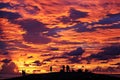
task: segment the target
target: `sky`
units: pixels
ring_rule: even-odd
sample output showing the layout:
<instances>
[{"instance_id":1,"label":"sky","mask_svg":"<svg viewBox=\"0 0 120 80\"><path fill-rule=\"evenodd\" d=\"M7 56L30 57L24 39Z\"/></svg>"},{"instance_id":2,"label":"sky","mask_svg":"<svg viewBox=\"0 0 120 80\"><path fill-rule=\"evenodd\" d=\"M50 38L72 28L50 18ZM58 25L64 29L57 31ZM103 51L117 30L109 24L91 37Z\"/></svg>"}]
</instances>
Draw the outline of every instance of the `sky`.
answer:
<instances>
[{"instance_id":1,"label":"sky","mask_svg":"<svg viewBox=\"0 0 120 80\"><path fill-rule=\"evenodd\" d=\"M0 0L0 73L16 73L22 70L26 70L27 73L40 72L40 73L49 72L49 67L53 65L54 71L59 71L61 65L70 65L70 67L74 69L78 69L82 67L86 68L90 70L99 71L98 68L102 69L102 71L109 72L111 69L115 72L120 72L120 16L120 0Z\"/></svg>"}]
</instances>

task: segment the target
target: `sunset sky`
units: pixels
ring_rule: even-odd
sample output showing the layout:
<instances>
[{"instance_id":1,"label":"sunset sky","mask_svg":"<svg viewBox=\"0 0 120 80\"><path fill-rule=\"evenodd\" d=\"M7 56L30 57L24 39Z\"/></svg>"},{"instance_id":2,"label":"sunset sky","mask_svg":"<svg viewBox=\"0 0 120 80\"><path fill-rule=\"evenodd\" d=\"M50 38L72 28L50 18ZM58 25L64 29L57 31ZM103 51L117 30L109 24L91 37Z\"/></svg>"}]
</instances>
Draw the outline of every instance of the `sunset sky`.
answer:
<instances>
[{"instance_id":1,"label":"sunset sky","mask_svg":"<svg viewBox=\"0 0 120 80\"><path fill-rule=\"evenodd\" d=\"M120 72L120 0L0 0L0 73L14 73L26 69L27 73L31 73L35 70L40 70L40 73L49 72L49 67L53 65L54 71L59 71L61 65L70 65L72 69L77 69L83 66L88 69L92 70L99 66L101 68L109 71L109 68L112 68L116 72Z\"/></svg>"}]
</instances>

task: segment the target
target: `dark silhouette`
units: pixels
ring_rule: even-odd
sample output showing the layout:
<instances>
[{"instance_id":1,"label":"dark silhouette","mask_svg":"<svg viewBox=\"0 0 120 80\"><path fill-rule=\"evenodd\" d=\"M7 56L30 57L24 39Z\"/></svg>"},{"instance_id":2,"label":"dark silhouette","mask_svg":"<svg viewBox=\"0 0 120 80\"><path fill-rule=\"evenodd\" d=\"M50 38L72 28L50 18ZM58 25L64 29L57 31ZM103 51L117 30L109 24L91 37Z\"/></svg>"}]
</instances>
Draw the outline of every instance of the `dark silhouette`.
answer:
<instances>
[{"instance_id":1,"label":"dark silhouette","mask_svg":"<svg viewBox=\"0 0 120 80\"><path fill-rule=\"evenodd\" d=\"M74 68L73 70L72 68L72 72L75 72Z\"/></svg>"},{"instance_id":2,"label":"dark silhouette","mask_svg":"<svg viewBox=\"0 0 120 80\"><path fill-rule=\"evenodd\" d=\"M82 73L83 72L82 69L78 69L77 72Z\"/></svg>"},{"instance_id":3,"label":"dark silhouette","mask_svg":"<svg viewBox=\"0 0 120 80\"><path fill-rule=\"evenodd\" d=\"M64 72L63 69L60 69L60 72Z\"/></svg>"},{"instance_id":4,"label":"dark silhouette","mask_svg":"<svg viewBox=\"0 0 120 80\"><path fill-rule=\"evenodd\" d=\"M66 72L70 72L70 68L68 64L66 67Z\"/></svg>"},{"instance_id":5,"label":"dark silhouette","mask_svg":"<svg viewBox=\"0 0 120 80\"><path fill-rule=\"evenodd\" d=\"M75 73L71 72L58 73L60 72L56 73L52 73L40 74L32 74L22 77L24 76L20 77L19 77L8 79L5 80L120 80L120 78L115 77L106 75L99 74L89 73L81 72L83 73L73 72Z\"/></svg>"},{"instance_id":6,"label":"dark silhouette","mask_svg":"<svg viewBox=\"0 0 120 80\"><path fill-rule=\"evenodd\" d=\"M85 69L85 71L86 73L91 72L87 69Z\"/></svg>"},{"instance_id":7,"label":"dark silhouette","mask_svg":"<svg viewBox=\"0 0 120 80\"><path fill-rule=\"evenodd\" d=\"M50 72L52 72L52 66L50 66Z\"/></svg>"},{"instance_id":8,"label":"dark silhouette","mask_svg":"<svg viewBox=\"0 0 120 80\"><path fill-rule=\"evenodd\" d=\"M26 76L26 74L25 70L22 70L22 76Z\"/></svg>"},{"instance_id":9,"label":"dark silhouette","mask_svg":"<svg viewBox=\"0 0 120 80\"><path fill-rule=\"evenodd\" d=\"M66 67L63 65L60 71L61 72L52 72L52 66L50 66L50 71L53 73L38 74L30 74L26 76L26 74L24 70L22 70L22 77L19 77L8 79L5 80L34 80L32 79L37 80L120 80L120 78L106 75L100 74L95 74L91 72L88 71L88 69L83 70L85 71L82 70L83 66L82 68L77 70L77 72L72 68L70 72L70 67L68 64ZM65 70L66 68L66 72Z\"/></svg>"},{"instance_id":10,"label":"dark silhouette","mask_svg":"<svg viewBox=\"0 0 120 80\"><path fill-rule=\"evenodd\" d=\"M62 68L62 72L65 72L65 65L63 65Z\"/></svg>"}]
</instances>

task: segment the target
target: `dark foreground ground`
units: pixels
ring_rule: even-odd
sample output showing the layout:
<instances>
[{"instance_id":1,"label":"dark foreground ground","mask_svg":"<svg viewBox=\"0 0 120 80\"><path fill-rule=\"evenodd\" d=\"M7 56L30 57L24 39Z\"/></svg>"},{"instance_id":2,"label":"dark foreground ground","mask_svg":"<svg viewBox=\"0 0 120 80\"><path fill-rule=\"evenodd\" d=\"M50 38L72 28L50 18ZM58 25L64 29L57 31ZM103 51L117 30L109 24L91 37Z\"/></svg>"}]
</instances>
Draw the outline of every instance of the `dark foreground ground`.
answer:
<instances>
[{"instance_id":1,"label":"dark foreground ground","mask_svg":"<svg viewBox=\"0 0 120 80\"><path fill-rule=\"evenodd\" d=\"M68 72L64 73L53 73L39 74L32 74L20 77L8 79L5 80L120 80L120 78L108 76L106 75L97 74L89 73L83 73L73 72L67 73Z\"/></svg>"}]
</instances>

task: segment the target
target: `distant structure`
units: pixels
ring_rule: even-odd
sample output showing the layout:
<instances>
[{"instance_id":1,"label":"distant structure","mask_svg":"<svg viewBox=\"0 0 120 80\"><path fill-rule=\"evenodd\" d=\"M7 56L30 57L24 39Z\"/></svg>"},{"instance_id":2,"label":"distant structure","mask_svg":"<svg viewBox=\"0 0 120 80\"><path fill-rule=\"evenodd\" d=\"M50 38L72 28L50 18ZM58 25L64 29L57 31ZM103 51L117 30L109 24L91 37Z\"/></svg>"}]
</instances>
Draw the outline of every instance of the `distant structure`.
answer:
<instances>
[{"instance_id":1,"label":"distant structure","mask_svg":"<svg viewBox=\"0 0 120 80\"><path fill-rule=\"evenodd\" d=\"M25 70L22 70L22 76L26 76L26 74Z\"/></svg>"}]
</instances>

